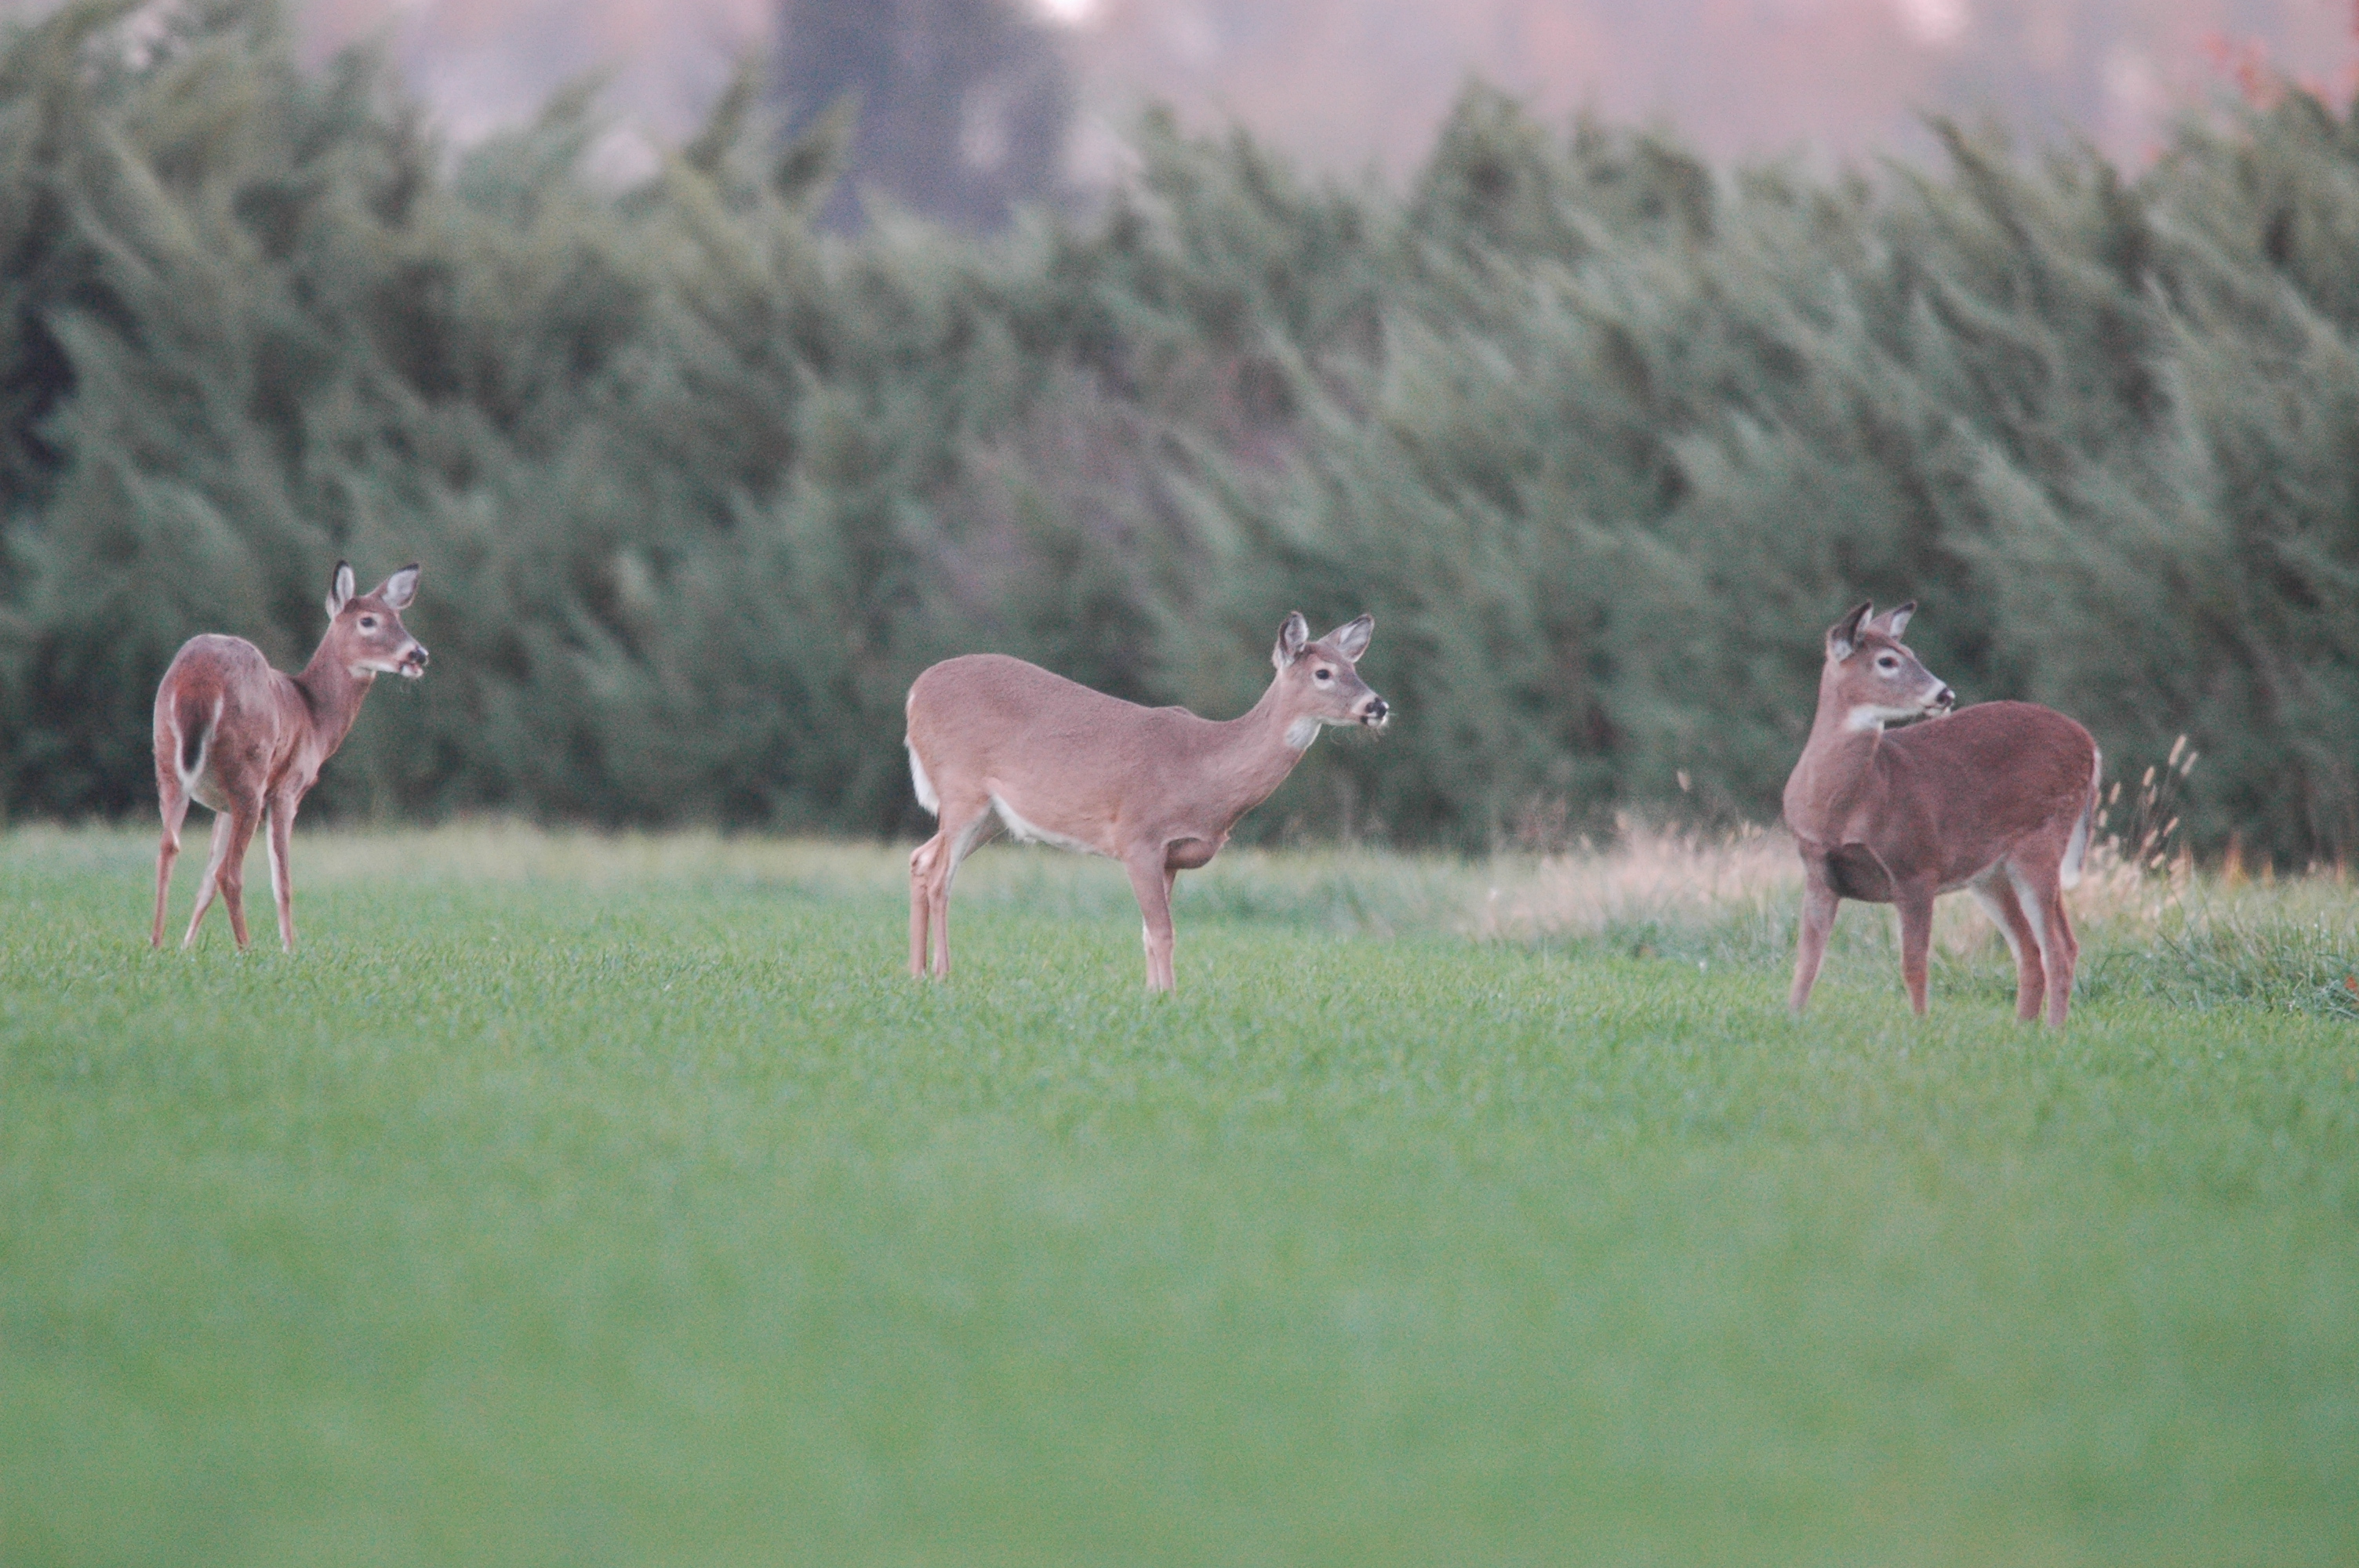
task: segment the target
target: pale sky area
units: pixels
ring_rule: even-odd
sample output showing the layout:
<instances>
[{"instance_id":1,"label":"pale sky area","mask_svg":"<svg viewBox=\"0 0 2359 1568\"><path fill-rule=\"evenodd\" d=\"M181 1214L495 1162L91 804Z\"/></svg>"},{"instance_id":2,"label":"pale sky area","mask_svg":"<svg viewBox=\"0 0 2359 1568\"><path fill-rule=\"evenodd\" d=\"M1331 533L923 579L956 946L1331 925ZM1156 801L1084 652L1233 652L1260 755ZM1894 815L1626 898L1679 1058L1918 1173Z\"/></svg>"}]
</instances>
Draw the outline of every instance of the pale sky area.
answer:
<instances>
[{"instance_id":1,"label":"pale sky area","mask_svg":"<svg viewBox=\"0 0 2359 1568\"><path fill-rule=\"evenodd\" d=\"M1457 90L1472 75L1508 89L1559 122L1585 107L1614 119L1666 122L1710 154L1853 157L1926 150L1919 112L1979 113L2082 135L2131 164L2151 155L2174 113L2228 90L2241 59L2348 94L2358 53L2352 0L1027 0L1063 41L1083 103L1068 160L1084 180L1119 166L1121 133L1148 99L1169 101L1199 127L1238 120L1314 166L1343 171L1414 168ZM691 127L743 49L768 50L780 12L777 0L311 0L296 7L307 49L317 56L376 31L457 139L525 118L554 85L603 66L614 72L608 101L619 117L647 135L672 139Z\"/></svg>"}]
</instances>

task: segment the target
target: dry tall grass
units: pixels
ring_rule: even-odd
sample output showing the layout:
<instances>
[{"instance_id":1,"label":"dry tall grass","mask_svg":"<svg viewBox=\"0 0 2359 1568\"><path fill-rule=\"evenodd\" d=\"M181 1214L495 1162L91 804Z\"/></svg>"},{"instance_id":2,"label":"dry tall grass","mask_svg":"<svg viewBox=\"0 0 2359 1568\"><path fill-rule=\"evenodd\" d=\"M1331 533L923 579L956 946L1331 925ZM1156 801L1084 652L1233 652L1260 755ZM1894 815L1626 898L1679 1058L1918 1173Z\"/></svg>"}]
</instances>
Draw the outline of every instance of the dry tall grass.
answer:
<instances>
[{"instance_id":1,"label":"dry tall grass","mask_svg":"<svg viewBox=\"0 0 2359 1568\"><path fill-rule=\"evenodd\" d=\"M2204 1001L2234 999L2359 1018L2359 904L2347 867L2321 867L2290 877L2245 875L2233 861L2207 872L2174 839L2167 798L2149 772L2119 833L2107 831L2091 848L2081 883L2066 899L2082 944L2085 989L2124 988ZM1614 843L1552 857L1500 857L1487 867L1491 881L1463 927L1483 939L1605 944L1635 954L1769 963L1789 959L1803 885L1799 861L1787 834L1750 827L1715 837L1624 822ZM2013 980L1999 933L1971 898L1949 897L1936 904L1935 965L2008 988ZM1844 906L1836 947L1884 951L1897 965L1897 923L1890 909Z\"/></svg>"},{"instance_id":2,"label":"dry tall grass","mask_svg":"<svg viewBox=\"0 0 2359 1568\"><path fill-rule=\"evenodd\" d=\"M1651 827L1624 817L1614 842L1602 849L1585 839L1571 852L1534 857L1501 856L1490 862L1493 880L1469 925L1473 934L1484 938L1520 940L1595 937L1645 926L1715 926L1734 923L1773 923L1798 904L1802 888L1801 868L1788 837L1752 827L1718 836Z\"/></svg>"}]
</instances>

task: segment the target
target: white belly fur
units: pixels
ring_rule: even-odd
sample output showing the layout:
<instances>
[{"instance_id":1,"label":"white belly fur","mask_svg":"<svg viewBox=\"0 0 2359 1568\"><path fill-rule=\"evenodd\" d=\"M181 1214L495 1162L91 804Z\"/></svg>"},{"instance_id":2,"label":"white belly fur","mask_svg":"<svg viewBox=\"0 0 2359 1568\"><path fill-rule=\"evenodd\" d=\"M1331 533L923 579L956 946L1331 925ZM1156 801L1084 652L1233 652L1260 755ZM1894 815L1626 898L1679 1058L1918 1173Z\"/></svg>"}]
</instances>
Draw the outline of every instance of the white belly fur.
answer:
<instances>
[{"instance_id":1,"label":"white belly fur","mask_svg":"<svg viewBox=\"0 0 2359 1568\"><path fill-rule=\"evenodd\" d=\"M1096 847L1080 839L1042 827L1027 820L1014 809L1001 794L994 792L990 796L993 806L1012 836L1019 841L1039 842L1085 854L1102 854Z\"/></svg>"}]
</instances>

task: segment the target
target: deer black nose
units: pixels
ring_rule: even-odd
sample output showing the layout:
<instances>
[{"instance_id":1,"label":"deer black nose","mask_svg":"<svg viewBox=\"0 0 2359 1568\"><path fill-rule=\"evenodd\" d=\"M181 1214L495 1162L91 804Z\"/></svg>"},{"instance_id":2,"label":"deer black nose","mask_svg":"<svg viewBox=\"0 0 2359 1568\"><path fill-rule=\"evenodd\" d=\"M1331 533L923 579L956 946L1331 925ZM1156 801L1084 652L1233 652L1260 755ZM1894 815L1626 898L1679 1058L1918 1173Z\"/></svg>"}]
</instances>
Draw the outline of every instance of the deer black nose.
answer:
<instances>
[{"instance_id":1,"label":"deer black nose","mask_svg":"<svg viewBox=\"0 0 2359 1568\"><path fill-rule=\"evenodd\" d=\"M1365 708L1364 716L1367 721L1375 723L1382 723L1388 718L1388 703L1380 697L1373 697Z\"/></svg>"},{"instance_id":2,"label":"deer black nose","mask_svg":"<svg viewBox=\"0 0 2359 1568\"><path fill-rule=\"evenodd\" d=\"M1945 710L1954 706L1955 697L1952 689L1945 686L1939 691L1934 699L1934 706Z\"/></svg>"}]
</instances>

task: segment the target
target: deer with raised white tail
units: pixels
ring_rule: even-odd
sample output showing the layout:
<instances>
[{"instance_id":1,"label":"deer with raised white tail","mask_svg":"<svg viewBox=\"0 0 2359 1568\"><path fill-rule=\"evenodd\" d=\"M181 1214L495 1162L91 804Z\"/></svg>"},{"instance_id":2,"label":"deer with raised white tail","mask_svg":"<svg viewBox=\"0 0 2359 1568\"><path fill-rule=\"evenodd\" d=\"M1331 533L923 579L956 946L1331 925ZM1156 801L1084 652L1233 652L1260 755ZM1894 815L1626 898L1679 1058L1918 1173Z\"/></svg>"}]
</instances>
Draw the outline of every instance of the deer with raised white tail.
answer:
<instances>
[{"instance_id":1,"label":"deer with raised white tail","mask_svg":"<svg viewBox=\"0 0 2359 1568\"><path fill-rule=\"evenodd\" d=\"M935 665L918 676L907 696L907 741L916 795L940 829L911 856L910 973L923 977L930 960L936 979L950 974L947 910L951 879L996 817L1015 837L1107 857L1124 865L1143 914L1148 988L1167 991L1174 987L1170 898L1177 873L1210 863L1244 814L1277 790L1324 725L1384 729L1389 705L1363 683L1355 668L1374 633L1366 614L1314 641L1304 616L1295 611L1283 623L1272 656L1277 675L1256 706L1234 720L1210 721L1179 707L1146 708L1093 690L1020 660L998 654L964 655Z\"/></svg>"},{"instance_id":2,"label":"deer with raised white tail","mask_svg":"<svg viewBox=\"0 0 2359 1568\"><path fill-rule=\"evenodd\" d=\"M1807 879L1789 1008L1799 1015L1808 1001L1842 898L1896 904L1899 916L1903 976L1913 1011L1925 1015L1931 914L1937 894L1967 888L1998 925L2018 967L2017 1018L2064 1023L2079 950L2060 893L2078 883L2095 811L2101 760L2090 732L2070 718L2037 704L2000 700L1954 710L1955 696L1899 640L1916 607L1912 600L1879 617L1864 602L1829 629L1814 725L1784 793L1784 816L1798 843Z\"/></svg>"},{"instance_id":3,"label":"deer with raised white tail","mask_svg":"<svg viewBox=\"0 0 2359 1568\"><path fill-rule=\"evenodd\" d=\"M295 948L288 838L298 806L352 727L377 673L422 677L429 653L403 626L399 614L414 599L419 568L406 566L368 594L359 594L351 565L339 562L327 598L330 627L304 671L292 676L275 670L255 644L233 636L201 633L184 643L161 680L153 712L154 755L162 823L151 946L162 946L170 876L191 798L215 812L210 856L182 946L191 946L216 893L225 904L237 948L249 945L242 897L244 858L266 810L269 818L268 853L282 946Z\"/></svg>"}]
</instances>

